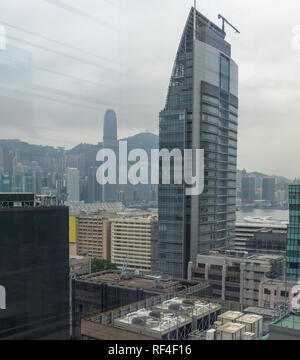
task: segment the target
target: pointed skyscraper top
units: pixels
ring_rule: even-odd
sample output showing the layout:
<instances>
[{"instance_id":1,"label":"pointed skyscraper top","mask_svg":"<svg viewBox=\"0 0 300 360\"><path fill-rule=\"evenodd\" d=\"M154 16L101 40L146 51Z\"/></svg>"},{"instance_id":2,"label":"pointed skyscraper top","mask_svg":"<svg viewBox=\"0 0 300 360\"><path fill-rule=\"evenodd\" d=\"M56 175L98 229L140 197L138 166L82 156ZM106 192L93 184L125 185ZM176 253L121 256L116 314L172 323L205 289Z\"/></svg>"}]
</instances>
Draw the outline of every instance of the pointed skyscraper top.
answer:
<instances>
[{"instance_id":1,"label":"pointed skyscraper top","mask_svg":"<svg viewBox=\"0 0 300 360\"><path fill-rule=\"evenodd\" d=\"M112 139L117 140L118 135L117 130L117 118L116 114L114 110L107 110L105 116L104 120L103 139L104 143L106 139Z\"/></svg>"}]
</instances>

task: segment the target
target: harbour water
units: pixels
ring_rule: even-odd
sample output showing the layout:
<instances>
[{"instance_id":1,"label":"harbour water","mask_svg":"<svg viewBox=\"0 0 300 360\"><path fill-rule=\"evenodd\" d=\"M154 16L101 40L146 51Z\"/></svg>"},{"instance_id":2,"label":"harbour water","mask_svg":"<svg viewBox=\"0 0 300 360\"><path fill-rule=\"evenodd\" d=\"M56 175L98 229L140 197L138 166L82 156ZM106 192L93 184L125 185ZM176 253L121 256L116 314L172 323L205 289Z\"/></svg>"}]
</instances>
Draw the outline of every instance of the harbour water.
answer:
<instances>
[{"instance_id":1,"label":"harbour water","mask_svg":"<svg viewBox=\"0 0 300 360\"><path fill-rule=\"evenodd\" d=\"M237 218L237 222L243 222L244 218L247 217L262 217L260 218L270 217L274 220L287 221L289 220L289 210L285 210L267 209L252 209L250 210L241 210L236 213Z\"/></svg>"}]
</instances>

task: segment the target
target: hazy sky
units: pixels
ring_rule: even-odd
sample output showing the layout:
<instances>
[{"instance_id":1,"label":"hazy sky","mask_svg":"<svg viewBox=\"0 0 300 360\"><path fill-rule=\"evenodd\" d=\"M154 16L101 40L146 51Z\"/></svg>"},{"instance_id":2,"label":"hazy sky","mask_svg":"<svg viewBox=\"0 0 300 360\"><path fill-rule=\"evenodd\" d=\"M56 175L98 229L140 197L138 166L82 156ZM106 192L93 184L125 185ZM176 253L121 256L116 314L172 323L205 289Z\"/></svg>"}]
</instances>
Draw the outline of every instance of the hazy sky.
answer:
<instances>
[{"instance_id":1,"label":"hazy sky","mask_svg":"<svg viewBox=\"0 0 300 360\"><path fill-rule=\"evenodd\" d=\"M37 144L71 147L81 142L96 143L102 140L102 127L105 110L111 108L116 110L119 122L119 136L123 137L147 130L158 133L158 113L164 107L170 75L184 25L193 1L188 0L0 0L0 23L6 25L9 45L29 51L31 57L30 80L6 85L17 90L16 97L23 98L32 105L32 115L26 107L9 100L0 110L0 138L17 138ZM300 0L254 0L250 1L232 0L198 1L198 10L219 25L218 13L225 16L242 32L239 36L227 27L227 39L232 45L232 54L240 69L239 163L238 167L291 177L300 177L298 158L300 148ZM11 28L7 24L20 28Z\"/></svg>"}]
</instances>

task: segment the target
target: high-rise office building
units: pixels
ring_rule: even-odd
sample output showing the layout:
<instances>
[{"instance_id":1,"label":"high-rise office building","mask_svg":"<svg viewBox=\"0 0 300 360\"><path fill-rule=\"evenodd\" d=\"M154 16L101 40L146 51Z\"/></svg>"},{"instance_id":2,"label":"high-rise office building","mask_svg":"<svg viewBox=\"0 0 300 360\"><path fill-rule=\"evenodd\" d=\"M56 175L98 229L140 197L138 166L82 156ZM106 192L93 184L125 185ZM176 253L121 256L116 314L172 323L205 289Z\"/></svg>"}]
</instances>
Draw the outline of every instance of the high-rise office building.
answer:
<instances>
[{"instance_id":1,"label":"high-rise office building","mask_svg":"<svg viewBox=\"0 0 300 360\"><path fill-rule=\"evenodd\" d=\"M0 284L5 290L6 309L0 309L0 339L47 339L60 340L69 338L69 276L68 207L58 206L52 197L49 197L49 204L45 202L46 196L39 200L32 194L2 194L0 196Z\"/></svg>"},{"instance_id":2,"label":"high-rise office building","mask_svg":"<svg viewBox=\"0 0 300 360\"><path fill-rule=\"evenodd\" d=\"M265 200L270 202L274 202L275 200L275 178L268 177L263 179L262 188L262 200Z\"/></svg>"},{"instance_id":3,"label":"high-rise office building","mask_svg":"<svg viewBox=\"0 0 300 360\"><path fill-rule=\"evenodd\" d=\"M79 170L76 168L68 168L67 171L67 187L68 199L67 197L68 202L76 202L80 201L80 177Z\"/></svg>"},{"instance_id":4,"label":"high-rise office building","mask_svg":"<svg viewBox=\"0 0 300 360\"><path fill-rule=\"evenodd\" d=\"M253 203L255 199L255 178L253 177L243 177L242 179L241 190L241 194L242 202L245 203Z\"/></svg>"},{"instance_id":5,"label":"high-rise office building","mask_svg":"<svg viewBox=\"0 0 300 360\"><path fill-rule=\"evenodd\" d=\"M237 128L238 120L238 67L231 57L231 45L225 41L225 32L192 8L189 14L177 54L170 82L165 108L160 114L160 149L205 149L205 190L201 196L186 196L185 185L159 185L159 267L161 271L177 277L186 277L189 260L195 263L197 254L211 249L229 246L234 238L236 199Z\"/></svg>"},{"instance_id":6,"label":"high-rise office building","mask_svg":"<svg viewBox=\"0 0 300 360\"><path fill-rule=\"evenodd\" d=\"M119 157L118 150L118 141L117 124L117 120L116 113L112 110L108 110L105 115L104 121L103 138L103 146L105 149L109 149L113 150L116 156L116 160L118 165L118 158ZM103 202L111 202L118 201L118 184L107 184L103 186ZM117 177L118 180L118 174Z\"/></svg>"},{"instance_id":7,"label":"high-rise office building","mask_svg":"<svg viewBox=\"0 0 300 360\"><path fill-rule=\"evenodd\" d=\"M287 236L287 279L290 281L300 281L300 185L289 185L289 210L290 212L288 229Z\"/></svg>"}]
</instances>

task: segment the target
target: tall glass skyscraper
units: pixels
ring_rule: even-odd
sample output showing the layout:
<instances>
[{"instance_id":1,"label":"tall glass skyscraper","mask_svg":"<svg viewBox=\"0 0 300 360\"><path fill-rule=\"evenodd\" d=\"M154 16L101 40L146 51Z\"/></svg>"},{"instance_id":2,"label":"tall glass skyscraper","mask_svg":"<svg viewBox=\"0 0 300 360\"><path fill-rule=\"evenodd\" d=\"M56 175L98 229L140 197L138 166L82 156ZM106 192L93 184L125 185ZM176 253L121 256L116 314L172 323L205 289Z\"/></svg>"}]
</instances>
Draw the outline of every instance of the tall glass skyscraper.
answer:
<instances>
[{"instance_id":1,"label":"tall glass skyscraper","mask_svg":"<svg viewBox=\"0 0 300 360\"><path fill-rule=\"evenodd\" d=\"M287 236L287 279L290 281L300 281L300 185L289 185L289 210L290 212L288 229Z\"/></svg>"},{"instance_id":2,"label":"tall glass skyscraper","mask_svg":"<svg viewBox=\"0 0 300 360\"><path fill-rule=\"evenodd\" d=\"M117 117L115 111L111 110L107 110L105 114L103 132L103 148L113 150L116 156L117 165L119 156L118 151L118 136L117 131L118 127L117 122ZM102 197L104 202L113 202L118 201L118 185L111 184L107 184L102 187L103 191L103 195ZM117 177L118 180L118 174ZM118 165L117 168L118 170Z\"/></svg>"},{"instance_id":3,"label":"tall glass skyscraper","mask_svg":"<svg viewBox=\"0 0 300 360\"><path fill-rule=\"evenodd\" d=\"M237 132L238 122L238 67L231 57L231 45L225 41L225 33L192 7L180 43L171 77L165 109L160 113L160 149L205 149L205 190L201 196L186 196L186 185L159 185L159 265L160 271L176 277L186 277L189 260L195 262L198 253L231 245L234 238L236 199Z\"/></svg>"}]
</instances>

